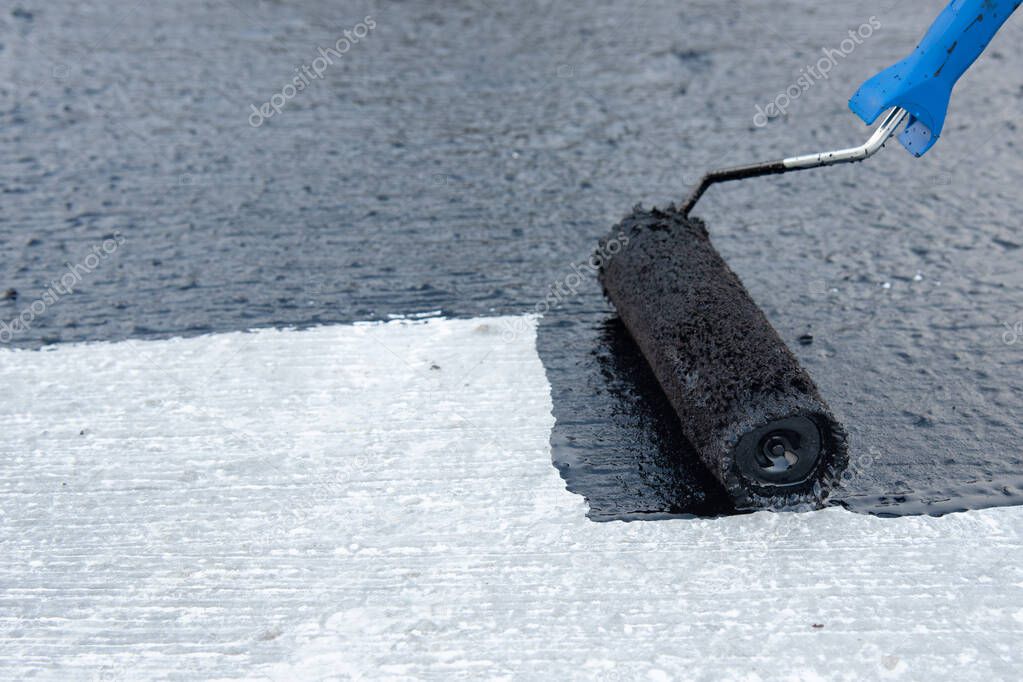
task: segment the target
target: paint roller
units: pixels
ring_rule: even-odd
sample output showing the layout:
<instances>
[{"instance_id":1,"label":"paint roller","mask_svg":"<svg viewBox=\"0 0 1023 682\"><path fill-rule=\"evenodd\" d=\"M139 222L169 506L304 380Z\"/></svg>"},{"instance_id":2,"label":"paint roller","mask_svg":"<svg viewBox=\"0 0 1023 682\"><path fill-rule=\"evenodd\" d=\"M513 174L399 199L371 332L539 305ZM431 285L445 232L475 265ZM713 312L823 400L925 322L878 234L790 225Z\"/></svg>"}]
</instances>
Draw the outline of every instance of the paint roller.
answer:
<instances>
[{"instance_id":1,"label":"paint roller","mask_svg":"<svg viewBox=\"0 0 1023 682\"><path fill-rule=\"evenodd\" d=\"M708 188L717 183L864 160L875 154L906 123L899 140L918 158L931 149L941 134L953 87L1021 3L1016 0L953 0L910 56L864 83L850 101L850 108L869 125L885 115L865 145L707 173L682 207L645 210L637 206L599 247L603 262L599 274L603 289L643 354L680 419L683 432L707 468L726 489L738 509L793 509L822 507L848 464L847 436L809 376L713 246L704 223L689 214Z\"/></svg>"}]
</instances>

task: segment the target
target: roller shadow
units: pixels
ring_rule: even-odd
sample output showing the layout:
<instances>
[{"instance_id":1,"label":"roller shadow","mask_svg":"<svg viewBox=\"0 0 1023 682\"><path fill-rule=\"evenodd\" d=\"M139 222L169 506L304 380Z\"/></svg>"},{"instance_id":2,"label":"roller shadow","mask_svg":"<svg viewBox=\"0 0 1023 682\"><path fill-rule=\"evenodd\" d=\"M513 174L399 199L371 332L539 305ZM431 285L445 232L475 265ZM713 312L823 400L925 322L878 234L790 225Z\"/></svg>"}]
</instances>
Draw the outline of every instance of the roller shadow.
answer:
<instances>
[{"instance_id":1,"label":"roller shadow","mask_svg":"<svg viewBox=\"0 0 1023 682\"><path fill-rule=\"evenodd\" d=\"M551 435L552 458L571 492L584 496L590 508L588 517L593 521L630 520L654 520L678 517L710 517L736 513L726 493L701 464L681 433L678 419L648 365L620 320L607 310L542 319L539 329L538 347L550 380L556 422Z\"/></svg>"}]
</instances>

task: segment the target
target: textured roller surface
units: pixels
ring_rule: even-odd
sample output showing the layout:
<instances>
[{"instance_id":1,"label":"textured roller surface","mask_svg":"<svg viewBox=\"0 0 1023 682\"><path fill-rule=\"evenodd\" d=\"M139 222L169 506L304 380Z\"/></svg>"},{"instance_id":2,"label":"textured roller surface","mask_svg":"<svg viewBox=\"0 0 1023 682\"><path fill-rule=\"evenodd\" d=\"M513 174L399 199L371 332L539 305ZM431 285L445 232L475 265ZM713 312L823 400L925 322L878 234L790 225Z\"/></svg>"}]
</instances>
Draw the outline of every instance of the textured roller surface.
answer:
<instances>
[{"instance_id":1,"label":"textured roller surface","mask_svg":"<svg viewBox=\"0 0 1023 682\"><path fill-rule=\"evenodd\" d=\"M846 436L811 380L713 246L703 222L687 219L673 207L646 211L637 207L600 246L605 258L600 273L601 282L679 416L683 432L703 462L730 494L738 508L814 506L822 505L847 464Z\"/></svg>"}]
</instances>

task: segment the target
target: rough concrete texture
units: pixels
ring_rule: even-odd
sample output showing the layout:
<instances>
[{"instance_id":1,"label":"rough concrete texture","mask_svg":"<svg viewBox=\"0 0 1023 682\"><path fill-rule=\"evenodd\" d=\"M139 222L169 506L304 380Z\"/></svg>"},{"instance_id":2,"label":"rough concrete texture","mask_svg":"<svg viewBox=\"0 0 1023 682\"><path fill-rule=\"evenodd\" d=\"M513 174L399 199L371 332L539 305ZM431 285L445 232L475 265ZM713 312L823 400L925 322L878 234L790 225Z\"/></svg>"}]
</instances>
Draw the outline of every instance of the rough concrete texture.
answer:
<instances>
[{"instance_id":1,"label":"rough concrete texture","mask_svg":"<svg viewBox=\"0 0 1023 682\"><path fill-rule=\"evenodd\" d=\"M582 498L569 492L551 463L552 401L531 320L495 318L223 334L175 340L63 345L43 351L0 351L0 418L6 426L0 444L0 585L0 678L7 680L95 681L246 679L265 681L375 679L757 680L1018 679L1023 661L1023 508L990 509L944 516L883 519L835 508L803 514L762 512L714 519L592 523Z\"/></svg>"}]
</instances>

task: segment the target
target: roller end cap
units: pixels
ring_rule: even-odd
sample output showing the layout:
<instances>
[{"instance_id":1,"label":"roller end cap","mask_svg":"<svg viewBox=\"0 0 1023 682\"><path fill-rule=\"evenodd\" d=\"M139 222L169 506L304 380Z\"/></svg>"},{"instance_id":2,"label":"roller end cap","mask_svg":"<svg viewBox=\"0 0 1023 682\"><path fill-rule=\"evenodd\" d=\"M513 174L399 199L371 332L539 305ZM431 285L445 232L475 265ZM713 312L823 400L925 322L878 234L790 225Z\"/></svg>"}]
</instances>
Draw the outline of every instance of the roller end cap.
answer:
<instances>
[{"instance_id":1,"label":"roller end cap","mask_svg":"<svg viewBox=\"0 0 1023 682\"><path fill-rule=\"evenodd\" d=\"M824 443L820 429L813 419L805 416L794 416L772 421L745 434L735 448L734 457L737 469L741 475L756 486L767 488L797 487L806 482L815 472L818 464L825 452Z\"/></svg>"}]
</instances>

